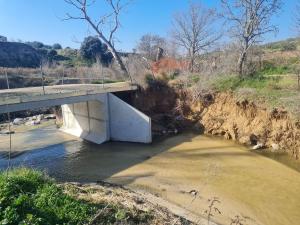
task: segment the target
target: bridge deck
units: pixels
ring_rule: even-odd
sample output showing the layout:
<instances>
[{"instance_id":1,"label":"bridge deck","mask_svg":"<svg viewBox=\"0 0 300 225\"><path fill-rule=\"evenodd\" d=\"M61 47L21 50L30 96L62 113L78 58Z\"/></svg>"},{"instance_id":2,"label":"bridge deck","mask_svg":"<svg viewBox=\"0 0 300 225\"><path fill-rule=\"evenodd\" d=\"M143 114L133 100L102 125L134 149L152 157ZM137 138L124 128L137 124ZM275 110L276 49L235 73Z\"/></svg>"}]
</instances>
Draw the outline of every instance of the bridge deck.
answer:
<instances>
[{"instance_id":1,"label":"bridge deck","mask_svg":"<svg viewBox=\"0 0 300 225\"><path fill-rule=\"evenodd\" d=\"M127 82L117 82L119 83L99 84L79 84L63 85L49 86L45 86L45 95L42 87L19 88L15 89L10 89L0 90L0 106L7 105L29 102L33 102L49 100L64 98L80 96L93 95L104 93L113 92L117 92L134 90L138 87Z\"/></svg>"}]
</instances>

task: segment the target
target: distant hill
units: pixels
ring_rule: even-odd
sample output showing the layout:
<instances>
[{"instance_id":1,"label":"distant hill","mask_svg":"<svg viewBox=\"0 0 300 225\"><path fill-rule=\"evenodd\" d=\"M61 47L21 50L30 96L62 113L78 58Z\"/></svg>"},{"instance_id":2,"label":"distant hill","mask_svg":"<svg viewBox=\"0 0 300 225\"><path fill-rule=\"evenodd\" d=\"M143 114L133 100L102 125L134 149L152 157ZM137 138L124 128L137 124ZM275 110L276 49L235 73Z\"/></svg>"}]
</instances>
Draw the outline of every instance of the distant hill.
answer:
<instances>
[{"instance_id":1,"label":"distant hill","mask_svg":"<svg viewBox=\"0 0 300 225\"><path fill-rule=\"evenodd\" d=\"M9 42L0 42L0 67L9 67L13 68L18 67L25 67L32 68L39 67L40 63L40 56L36 50L32 47L28 45L23 43Z\"/></svg>"},{"instance_id":2,"label":"distant hill","mask_svg":"<svg viewBox=\"0 0 300 225\"><path fill-rule=\"evenodd\" d=\"M300 45L300 38L290 38L288 39L275 42L271 42L263 45L262 46L264 49L284 51L294 51L298 49Z\"/></svg>"}]
</instances>

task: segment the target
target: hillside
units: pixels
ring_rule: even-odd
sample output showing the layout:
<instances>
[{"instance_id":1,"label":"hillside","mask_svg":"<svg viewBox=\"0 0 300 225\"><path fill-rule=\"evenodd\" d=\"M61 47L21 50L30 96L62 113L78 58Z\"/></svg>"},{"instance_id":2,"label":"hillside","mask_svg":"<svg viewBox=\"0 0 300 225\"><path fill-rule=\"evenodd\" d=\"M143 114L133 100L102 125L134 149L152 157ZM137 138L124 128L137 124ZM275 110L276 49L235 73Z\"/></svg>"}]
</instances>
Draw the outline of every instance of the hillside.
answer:
<instances>
[{"instance_id":1,"label":"hillside","mask_svg":"<svg viewBox=\"0 0 300 225\"><path fill-rule=\"evenodd\" d=\"M23 43L9 42L0 42L0 67L10 67L14 68L19 67L28 67L30 68L39 67L40 63L40 56L36 50L32 47L28 45Z\"/></svg>"}]
</instances>

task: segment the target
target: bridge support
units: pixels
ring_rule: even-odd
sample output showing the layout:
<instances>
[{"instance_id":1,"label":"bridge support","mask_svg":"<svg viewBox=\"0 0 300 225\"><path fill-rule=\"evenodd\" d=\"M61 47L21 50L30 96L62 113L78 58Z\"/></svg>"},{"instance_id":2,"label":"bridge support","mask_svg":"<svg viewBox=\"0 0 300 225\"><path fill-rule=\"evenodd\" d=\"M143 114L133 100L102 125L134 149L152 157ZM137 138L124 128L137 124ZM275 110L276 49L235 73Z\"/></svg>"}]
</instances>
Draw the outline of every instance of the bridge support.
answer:
<instances>
[{"instance_id":1,"label":"bridge support","mask_svg":"<svg viewBox=\"0 0 300 225\"><path fill-rule=\"evenodd\" d=\"M151 132L151 119L147 116L114 95L109 93L105 93L99 95L95 100L71 104L62 105L63 121L63 126L61 130L65 132L88 141L99 144L110 140L132 142L151 143L152 139Z\"/></svg>"}]
</instances>

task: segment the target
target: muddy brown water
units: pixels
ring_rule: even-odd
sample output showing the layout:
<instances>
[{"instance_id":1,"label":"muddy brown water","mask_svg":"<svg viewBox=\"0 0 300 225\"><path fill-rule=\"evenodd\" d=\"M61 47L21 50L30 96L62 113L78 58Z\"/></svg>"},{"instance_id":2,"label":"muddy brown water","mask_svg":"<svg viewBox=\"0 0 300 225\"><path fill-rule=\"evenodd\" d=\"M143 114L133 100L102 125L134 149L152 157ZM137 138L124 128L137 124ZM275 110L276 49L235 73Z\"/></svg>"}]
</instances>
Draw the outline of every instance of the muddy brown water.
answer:
<instances>
[{"instance_id":1,"label":"muddy brown water","mask_svg":"<svg viewBox=\"0 0 300 225\"><path fill-rule=\"evenodd\" d=\"M60 181L94 182L104 180L125 185L133 189L149 192L180 206L202 217L206 217L212 200L216 200L212 208L213 220L221 224L230 224L232 219L238 219L244 224L289 225L300 225L300 163L293 160L284 154L273 154L269 153L259 154L232 142L210 137L186 133L161 141L157 141L150 145L127 143L108 143L101 145L97 145L85 142L60 132L53 126L21 133L13 134L13 157L11 162L14 167L23 166L41 169L46 171ZM6 169L7 162L8 136L0 136L0 170Z\"/></svg>"}]
</instances>

